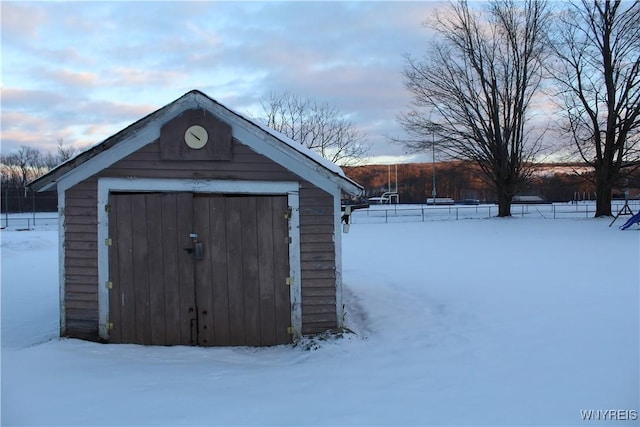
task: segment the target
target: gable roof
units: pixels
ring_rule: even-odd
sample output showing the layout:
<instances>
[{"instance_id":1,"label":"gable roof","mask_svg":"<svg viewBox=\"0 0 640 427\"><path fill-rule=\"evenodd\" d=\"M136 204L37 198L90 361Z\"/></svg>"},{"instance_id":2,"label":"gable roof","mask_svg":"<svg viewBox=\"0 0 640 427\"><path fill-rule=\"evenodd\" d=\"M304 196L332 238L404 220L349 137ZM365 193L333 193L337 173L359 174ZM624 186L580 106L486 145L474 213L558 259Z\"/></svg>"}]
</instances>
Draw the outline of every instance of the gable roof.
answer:
<instances>
[{"instance_id":1,"label":"gable roof","mask_svg":"<svg viewBox=\"0 0 640 427\"><path fill-rule=\"evenodd\" d=\"M103 169L144 146L157 140L163 124L187 110L198 107L206 109L219 118L231 125L233 136L259 153L265 155L287 169L303 177L315 174L331 182L347 194L354 195L362 194L363 187L347 177L340 167L299 143L226 107L198 90L192 90L176 100L142 118L98 144L82 152L51 170L46 174L28 183L29 187L36 191L43 191L53 188L62 180L69 179L70 175L76 175L76 182L97 173L96 167ZM77 173L84 168L88 170L84 173Z\"/></svg>"}]
</instances>

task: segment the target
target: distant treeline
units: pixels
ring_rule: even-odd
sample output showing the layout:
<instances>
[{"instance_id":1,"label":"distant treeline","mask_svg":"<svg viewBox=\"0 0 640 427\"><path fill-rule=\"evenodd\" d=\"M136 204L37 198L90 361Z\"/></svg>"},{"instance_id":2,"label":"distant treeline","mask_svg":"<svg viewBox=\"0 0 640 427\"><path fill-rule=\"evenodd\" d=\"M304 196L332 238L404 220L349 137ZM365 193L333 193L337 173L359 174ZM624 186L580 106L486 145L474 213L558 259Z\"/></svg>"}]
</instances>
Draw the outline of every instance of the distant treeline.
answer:
<instances>
[{"instance_id":1,"label":"distant treeline","mask_svg":"<svg viewBox=\"0 0 640 427\"><path fill-rule=\"evenodd\" d=\"M432 195L434 168L436 181L437 197L444 197L456 200L474 199L483 202L493 202L497 199L492 186L483 181L482 176L477 166L470 162L462 161L447 161L434 164L430 163L416 163L392 165L372 165L343 167L346 175L365 187L365 197L379 196L390 189L399 192L400 203L423 203ZM0 189L1 193L0 202L1 212L53 212L57 210L57 196L55 191L36 193L26 189L26 183L46 173L75 154L75 149L63 147L60 141L56 154L44 153L30 147L21 147L16 153L0 156ZM593 199L595 188L593 182L593 171L580 164L544 164L539 164L527 187L521 191L521 195L537 195L550 202L570 201L576 199ZM640 171L634 175L627 177L614 192L613 198L624 198L624 188L629 187L631 197L637 197L640 192Z\"/></svg>"},{"instance_id":2,"label":"distant treeline","mask_svg":"<svg viewBox=\"0 0 640 427\"><path fill-rule=\"evenodd\" d=\"M450 161L434 163L418 163L391 165L368 165L343 168L347 176L365 187L365 197L379 196L385 192L398 190L400 203L423 203L432 195L434 168L435 172L437 197L451 198L455 200L474 199L483 202L494 202L497 198L492 186L483 181L481 172L474 163L463 161ZM538 165L528 184L519 194L524 195L537 195L550 202L562 202L577 199L593 199L595 188L593 181L593 172L581 164L543 164ZM627 186L631 189L630 194L634 197L640 193L640 173L627 178ZM624 184L620 182L620 187L614 191L614 198L624 197Z\"/></svg>"},{"instance_id":3,"label":"distant treeline","mask_svg":"<svg viewBox=\"0 0 640 427\"><path fill-rule=\"evenodd\" d=\"M55 191L49 191L38 193L34 193L26 188L26 184L32 180L46 173L56 166L72 157L77 150L72 147L65 147L60 139L55 153L44 152L32 147L22 146L15 153L0 156L0 202L1 212L45 212L57 210L57 196Z\"/></svg>"}]
</instances>

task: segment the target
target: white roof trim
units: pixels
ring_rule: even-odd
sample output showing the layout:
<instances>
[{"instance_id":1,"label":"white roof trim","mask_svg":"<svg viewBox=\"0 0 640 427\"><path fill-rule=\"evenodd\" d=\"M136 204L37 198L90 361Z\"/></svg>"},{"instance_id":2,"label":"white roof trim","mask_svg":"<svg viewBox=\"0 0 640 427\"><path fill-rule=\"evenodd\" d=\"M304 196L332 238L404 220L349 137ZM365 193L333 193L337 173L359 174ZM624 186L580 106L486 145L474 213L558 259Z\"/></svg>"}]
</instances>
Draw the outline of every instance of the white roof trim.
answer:
<instances>
[{"instance_id":1,"label":"white roof trim","mask_svg":"<svg viewBox=\"0 0 640 427\"><path fill-rule=\"evenodd\" d=\"M232 127L232 135L242 143L304 179L324 190L334 194L335 187L351 195L361 194L362 187L345 176L341 168L299 143L233 111L198 91L192 91L177 100L144 118L98 145L78 155L72 160L79 159L80 163L75 168L70 160L32 183L40 190L45 190L58 184L58 190L65 190L97 173L159 138L162 125L186 110L193 108L205 108ZM91 156L90 151L95 150L113 138L122 138L84 161L79 158L84 154ZM69 168L65 173L64 168Z\"/></svg>"},{"instance_id":2,"label":"white roof trim","mask_svg":"<svg viewBox=\"0 0 640 427\"><path fill-rule=\"evenodd\" d=\"M328 192L333 192L333 188L338 187L351 194L359 194L362 190L356 183L346 178L341 168L304 146L268 128L262 126L244 117L209 99L205 98L202 106L224 121L232 126L232 135L241 142L254 150L279 164L288 170Z\"/></svg>"}]
</instances>

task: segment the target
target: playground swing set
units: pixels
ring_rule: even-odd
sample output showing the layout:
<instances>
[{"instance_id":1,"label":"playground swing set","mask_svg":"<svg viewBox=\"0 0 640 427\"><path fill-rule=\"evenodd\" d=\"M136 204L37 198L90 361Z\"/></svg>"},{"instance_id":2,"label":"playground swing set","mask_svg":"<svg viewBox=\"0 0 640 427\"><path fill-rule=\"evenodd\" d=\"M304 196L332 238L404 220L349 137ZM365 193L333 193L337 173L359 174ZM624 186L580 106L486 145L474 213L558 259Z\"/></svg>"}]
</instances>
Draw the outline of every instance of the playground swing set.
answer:
<instances>
[{"instance_id":1,"label":"playground swing set","mask_svg":"<svg viewBox=\"0 0 640 427\"><path fill-rule=\"evenodd\" d=\"M629 229L632 225L636 224L640 224L640 210L638 213L634 214L630 207L628 203L628 197L629 193L628 188L625 188L625 202L623 206L620 210L615 216L611 223L609 225L610 228L616 220L617 220L619 216L623 216L630 215L631 217L624 224L619 227L620 230L625 230Z\"/></svg>"}]
</instances>

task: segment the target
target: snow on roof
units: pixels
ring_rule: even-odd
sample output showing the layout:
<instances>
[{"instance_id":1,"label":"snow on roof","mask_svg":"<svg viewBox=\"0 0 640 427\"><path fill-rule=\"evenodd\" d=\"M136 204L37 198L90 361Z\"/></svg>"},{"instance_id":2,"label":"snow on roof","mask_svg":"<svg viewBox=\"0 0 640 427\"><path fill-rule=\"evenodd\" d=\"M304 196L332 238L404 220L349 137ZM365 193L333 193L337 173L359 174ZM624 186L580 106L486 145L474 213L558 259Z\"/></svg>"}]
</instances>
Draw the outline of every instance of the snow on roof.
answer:
<instances>
[{"instance_id":1,"label":"snow on roof","mask_svg":"<svg viewBox=\"0 0 640 427\"><path fill-rule=\"evenodd\" d=\"M361 186L346 176L342 168L331 161L325 158L315 151L307 147L303 144L291 138L286 135L267 126L254 119L248 117L222 104L200 91L195 90L191 92L198 94L207 98L213 102L223 107L229 111L247 122L252 124L267 133L314 161L328 170L350 181L359 187Z\"/></svg>"},{"instance_id":2,"label":"snow on roof","mask_svg":"<svg viewBox=\"0 0 640 427\"><path fill-rule=\"evenodd\" d=\"M331 161L323 157L315 151L307 147L303 144L275 130L224 105L200 91L194 90L188 94L195 94L195 96L202 96L214 103L224 108L241 119L259 128L259 129L277 139L306 157L312 160L327 170L337 175L346 181L362 190L363 188L361 185L346 176L342 168Z\"/></svg>"},{"instance_id":3,"label":"snow on roof","mask_svg":"<svg viewBox=\"0 0 640 427\"><path fill-rule=\"evenodd\" d=\"M277 131L251 119L245 117L241 115L245 120L249 121L288 145L293 148L335 173L340 175L346 177L342 168L325 158L315 151L307 147L303 144L290 138L284 134Z\"/></svg>"},{"instance_id":4,"label":"snow on roof","mask_svg":"<svg viewBox=\"0 0 640 427\"><path fill-rule=\"evenodd\" d=\"M127 135L139 129L148 125L151 121L160 117L171 107L175 107L179 104L183 105L179 110L184 110L194 104L201 105L207 101L226 110L243 121L258 128L317 164L326 170L338 176L347 185L343 189L350 187L362 189L360 185L346 176L340 167L311 149L279 132L272 129L231 109L198 90L192 90L176 100L153 112L112 136L80 153L55 168L43 176L32 181L28 185L39 191L50 187L55 181L68 172L86 161L126 139ZM347 192L355 191L353 189Z\"/></svg>"}]
</instances>

